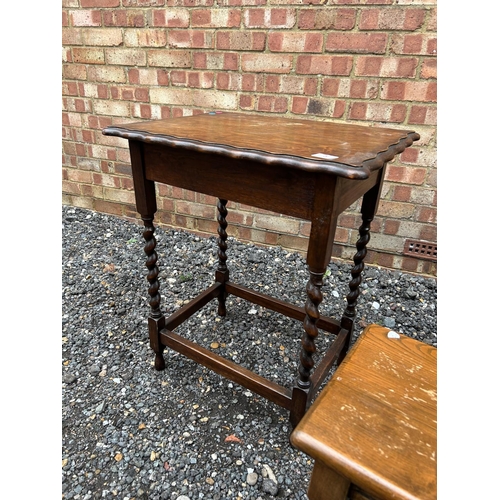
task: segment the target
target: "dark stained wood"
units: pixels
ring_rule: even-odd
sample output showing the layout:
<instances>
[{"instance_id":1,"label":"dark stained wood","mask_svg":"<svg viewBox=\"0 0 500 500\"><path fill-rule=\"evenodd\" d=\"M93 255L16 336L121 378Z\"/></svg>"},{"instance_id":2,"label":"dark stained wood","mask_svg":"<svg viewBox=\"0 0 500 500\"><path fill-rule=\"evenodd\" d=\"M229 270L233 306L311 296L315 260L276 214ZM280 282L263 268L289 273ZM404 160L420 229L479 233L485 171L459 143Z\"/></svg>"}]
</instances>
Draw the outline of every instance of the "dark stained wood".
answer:
<instances>
[{"instance_id":1,"label":"dark stained wood","mask_svg":"<svg viewBox=\"0 0 500 500\"><path fill-rule=\"evenodd\" d=\"M205 194L296 217L310 219L314 197L315 175L311 172L292 171L284 165L275 165L271 167L265 164L243 159L236 160L230 157L211 155L206 153L162 146L157 144L148 144L145 154L147 177L152 180ZM295 203L289 202L296 199Z\"/></svg>"},{"instance_id":2,"label":"dark stained wood","mask_svg":"<svg viewBox=\"0 0 500 500\"><path fill-rule=\"evenodd\" d=\"M260 395L286 409L290 409L291 401L291 391L265 378L218 355L203 347L180 336L174 332L165 329L161 331L161 339L165 345L186 356L200 364Z\"/></svg>"},{"instance_id":3,"label":"dark stained wood","mask_svg":"<svg viewBox=\"0 0 500 500\"><path fill-rule=\"evenodd\" d=\"M311 377L312 392L312 397L320 387L322 383L328 375L333 364L338 360L341 353L344 348L349 337L349 333L346 329L341 329L337 337L329 347L321 360L316 367Z\"/></svg>"},{"instance_id":4,"label":"dark stained wood","mask_svg":"<svg viewBox=\"0 0 500 500\"><path fill-rule=\"evenodd\" d=\"M164 325L165 328L172 330L174 329L192 316L213 299L220 296L223 290L223 283L216 282L193 299L173 313L165 320Z\"/></svg>"},{"instance_id":5,"label":"dark stained wood","mask_svg":"<svg viewBox=\"0 0 500 500\"><path fill-rule=\"evenodd\" d=\"M103 130L103 134L129 139L137 209L144 222L150 302L149 334L151 346L155 353L155 367L159 370L165 368L163 349L168 346L230 377L290 410L290 420L294 426L300 421L309 403L334 362L343 358L349 346L355 318L355 309L369 234L369 224L374 217L383 179L384 165L420 138L415 132L376 127L235 113L210 113L194 116L112 126ZM258 377L247 370L238 369L214 354L169 332L214 298L218 300L218 314L226 315L226 296L228 292L304 322L298 378L295 386L289 390ZM229 281L230 271L227 266L227 200L311 221L307 260L310 277L306 290L307 299L303 309L244 288ZM161 310L156 245L153 222L156 209L155 182L163 183L218 197L218 266L215 272L216 284L166 320ZM322 277L331 258L338 216L362 196L362 225L353 269L347 308L340 321L320 315ZM322 329L338 335L325 356L314 371L315 339Z\"/></svg>"},{"instance_id":6,"label":"dark stained wood","mask_svg":"<svg viewBox=\"0 0 500 500\"><path fill-rule=\"evenodd\" d=\"M398 338L388 338L389 329L371 324L361 335L325 388L292 433L290 438L293 445L325 465L322 475L327 475L329 468L349 480L369 495L379 499L430 500L436 498L437 454L437 349L433 347L400 334ZM327 499L336 500L345 499L345 496L315 496L308 494L311 500Z\"/></svg>"},{"instance_id":7,"label":"dark stained wood","mask_svg":"<svg viewBox=\"0 0 500 500\"><path fill-rule=\"evenodd\" d=\"M232 282L226 282L226 290L231 294L244 299L250 302L282 314L288 317L302 321L304 320L306 314L304 308L280 300L266 295ZM320 316L317 323L318 328L336 334L340 331L340 327L339 321L324 316Z\"/></svg>"},{"instance_id":8,"label":"dark stained wood","mask_svg":"<svg viewBox=\"0 0 500 500\"><path fill-rule=\"evenodd\" d=\"M355 178L367 178L370 172L381 167L394 156L402 151L418 138L417 133L386 128L298 119L250 115L239 113L220 113L151 121L108 127L104 130L105 134L147 142L154 142L163 146L170 146L228 156L235 158L247 158L275 164L283 163L292 168L324 170L332 174ZM334 160L326 161L311 156L319 153L338 157ZM390 152L378 161L378 157L386 151ZM410 137L410 144L406 142Z\"/></svg>"}]
</instances>

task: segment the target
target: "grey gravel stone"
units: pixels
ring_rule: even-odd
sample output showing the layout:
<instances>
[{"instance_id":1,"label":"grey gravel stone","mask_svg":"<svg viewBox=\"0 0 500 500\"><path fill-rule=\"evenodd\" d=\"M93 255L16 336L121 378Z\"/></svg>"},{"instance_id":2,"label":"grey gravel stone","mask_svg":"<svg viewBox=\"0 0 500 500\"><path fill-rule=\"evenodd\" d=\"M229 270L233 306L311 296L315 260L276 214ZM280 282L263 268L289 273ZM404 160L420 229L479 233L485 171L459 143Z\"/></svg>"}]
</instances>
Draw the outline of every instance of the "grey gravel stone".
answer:
<instances>
[{"instance_id":1,"label":"grey gravel stone","mask_svg":"<svg viewBox=\"0 0 500 500\"><path fill-rule=\"evenodd\" d=\"M277 496L279 489L276 483L270 479L268 478L267 478L263 480L262 487L262 491L269 494L273 496Z\"/></svg>"},{"instance_id":2,"label":"grey gravel stone","mask_svg":"<svg viewBox=\"0 0 500 500\"><path fill-rule=\"evenodd\" d=\"M74 207L63 207L62 294L62 499L107 498L146 500L226 499L267 500L274 497L305 500L313 461L289 445L288 413L284 409L167 348L165 352L166 370L159 372L154 369L154 356L149 344L147 320L149 310L142 224ZM211 302L175 330L206 348L216 341L218 353L288 388L295 382L303 328L301 323L229 295L226 318L218 317L216 301ZM354 341L367 324L393 320L392 330L437 346L437 288L435 279L365 266L355 322ZM183 231L156 229L162 310L168 315L212 284L217 261L217 237L201 238ZM305 258L277 247L267 248L244 244L228 237L227 261L232 281L302 306L308 277ZM351 263L331 262L324 279L322 314L339 318L345 307L345 297L349 290ZM262 471L267 464L280 484L259 475L254 486L249 483L247 470ZM316 340L318 356L329 346L332 336L322 331ZM418 294L414 299L406 296L410 287ZM372 308L373 301L381 305L378 311ZM254 307L256 314L247 314Z\"/></svg>"},{"instance_id":3,"label":"grey gravel stone","mask_svg":"<svg viewBox=\"0 0 500 500\"><path fill-rule=\"evenodd\" d=\"M247 474L246 481L248 485L252 486L256 484L258 480L258 474L254 472Z\"/></svg>"}]
</instances>

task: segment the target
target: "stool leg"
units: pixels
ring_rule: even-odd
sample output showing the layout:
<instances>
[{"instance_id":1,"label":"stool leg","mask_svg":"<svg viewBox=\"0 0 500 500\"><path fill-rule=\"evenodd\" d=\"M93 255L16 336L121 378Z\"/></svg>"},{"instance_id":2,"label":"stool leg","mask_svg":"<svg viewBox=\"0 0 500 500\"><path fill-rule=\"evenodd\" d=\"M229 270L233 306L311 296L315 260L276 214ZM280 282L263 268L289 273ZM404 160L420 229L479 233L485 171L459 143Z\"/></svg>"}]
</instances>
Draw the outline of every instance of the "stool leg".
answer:
<instances>
[{"instance_id":1,"label":"stool leg","mask_svg":"<svg viewBox=\"0 0 500 500\"><path fill-rule=\"evenodd\" d=\"M332 469L328 468L324 463L316 459L313 469L308 492L308 496L309 500L345 500L350 486L350 481Z\"/></svg>"},{"instance_id":2,"label":"stool leg","mask_svg":"<svg viewBox=\"0 0 500 500\"><path fill-rule=\"evenodd\" d=\"M229 280L229 272L226 263L227 257L226 253L227 247L226 241L227 239L227 235L226 231L227 225L226 217L228 213L226 207L228 201L223 199L219 199L217 204L218 214L218 224L219 222L218 233L219 236L217 242L219 248L218 253L219 264L216 273L216 282L224 283ZM218 314L221 316L226 316L226 301L227 293L223 287L218 297Z\"/></svg>"},{"instance_id":3,"label":"stool leg","mask_svg":"<svg viewBox=\"0 0 500 500\"><path fill-rule=\"evenodd\" d=\"M150 314L148 319L148 323L150 340L150 345L155 353L155 360L154 367L159 371L165 369L165 362L163 357L163 353L165 346L161 344L159 337L159 333L165 324L165 319L160 309L160 305L161 297L159 291L159 285L158 278L159 270L157 266L156 240L154 234L153 215L149 216L142 216L145 228L143 235L145 242L144 250L147 256L146 265L148 270L147 279L149 283L148 293L150 297L149 303L150 307Z\"/></svg>"}]
</instances>

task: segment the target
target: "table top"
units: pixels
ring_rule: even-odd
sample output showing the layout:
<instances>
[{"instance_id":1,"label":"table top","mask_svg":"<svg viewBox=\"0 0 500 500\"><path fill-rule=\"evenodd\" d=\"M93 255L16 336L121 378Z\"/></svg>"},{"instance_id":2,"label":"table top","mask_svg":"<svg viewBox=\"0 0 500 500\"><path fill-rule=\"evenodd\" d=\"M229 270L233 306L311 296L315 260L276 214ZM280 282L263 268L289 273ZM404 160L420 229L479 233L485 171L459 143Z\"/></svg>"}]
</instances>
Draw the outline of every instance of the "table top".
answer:
<instances>
[{"instance_id":1,"label":"table top","mask_svg":"<svg viewBox=\"0 0 500 500\"><path fill-rule=\"evenodd\" d=\"M256 115L238 113L212 112L199 115L110 126L103 130L103 134L169 146L250 159L267 163L280 163L299 168L325 171L352 178L366 178L371 172L380 168L420 137L415 132L381 127Z\"/></svg>"},{"instance_id":2,"label":"table top","mask_svg":"<svg viewBox=\"0 0 500 500\"><path fill-rule=\"evenodd\" d=\"M389 329L373 325L367 335L363 333L309 411L297 426L291 437L293 444L306 453L338 471L369 493L390 499L423 500L436 498L437 455L437 396L436 369L437 349L433 347L400 334L398 338L388 338Z\"/></svg>"}]
</instances>

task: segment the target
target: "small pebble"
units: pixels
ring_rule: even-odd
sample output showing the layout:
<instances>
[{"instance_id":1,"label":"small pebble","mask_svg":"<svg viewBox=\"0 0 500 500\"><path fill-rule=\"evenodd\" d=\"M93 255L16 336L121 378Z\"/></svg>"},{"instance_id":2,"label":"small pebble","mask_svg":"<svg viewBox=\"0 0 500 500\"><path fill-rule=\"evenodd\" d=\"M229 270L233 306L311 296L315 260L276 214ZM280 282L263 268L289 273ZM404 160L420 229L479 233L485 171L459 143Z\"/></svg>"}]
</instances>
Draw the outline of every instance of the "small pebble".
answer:
<instances>
[{"instance_id":1,"label":"small pebble","mask_svg":"<svg viewBox=\"0 0 500 500\"><path fill-rule=\"evenodd\" d=\"M252 486L256 484L258 480L258 474L254 472L247 474L246 481L248 485Z\"/></svg>"}]
</instances>

